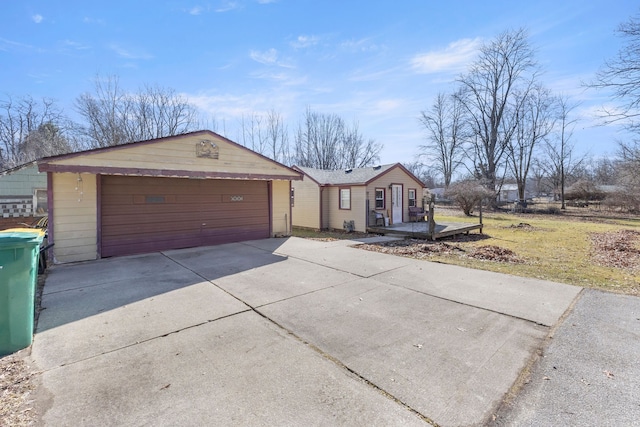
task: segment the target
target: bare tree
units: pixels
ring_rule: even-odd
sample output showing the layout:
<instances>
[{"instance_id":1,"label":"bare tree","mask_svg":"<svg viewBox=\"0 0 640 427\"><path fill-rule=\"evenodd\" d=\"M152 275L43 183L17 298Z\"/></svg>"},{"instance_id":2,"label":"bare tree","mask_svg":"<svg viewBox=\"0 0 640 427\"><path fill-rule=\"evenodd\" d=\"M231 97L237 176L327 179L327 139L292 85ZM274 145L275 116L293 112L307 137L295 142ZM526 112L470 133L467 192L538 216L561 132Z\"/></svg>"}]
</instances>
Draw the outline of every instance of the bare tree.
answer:
<instances>
[{"instance_id":1,"label":"bare tree","mask_svg":"<svg viewBox=\"0 0 640 427\"><path fill-rule=\"evenodd\" d=\"M128 132L133 140L145 140L180 134L195 130L196 121L196 109L183 97L170 88L165 88L157 86L146 86L137 93L127 96L132 114L127 122L129 128Z\"/></svg>"},{"instance_id":2,"label":"bare tree","mask_svg":"<svg viewBox=\"0 0 640 427\"><path fill-rule=\"evenodd\" d=\"M592 178L595 184L600 185L616 185L617 169L620 167L621 161L607 157L603 157L596 160L592 161L591 170L592 168Z\"/></svg>"},{"instance_id":3,"label":"bare tree","mask_svg":"<svg viewBox=\"0 0 640 427\"><path fill-rule=\"evenodd\" d=\"M434 159L432 166L443 175L445 188L448 188L451 183L454 172L462 162L464 154L464 142L467 135L467 128L464 114L465 110L460 97L439 93L430 109L421 112L420 120L427 134L428 143L419 147L423 155Z\"/></svg>"},{"instance_id":4,"label":"bare tree","mask_svg":"<svg viewBox=\"0 0 640 427\"><path fill-rule=\"evenodd\" d=\"M618 167L618 181L629 193L633 193L637 199L640 199L640 143L637 141L626 143L619 143L619 153L620 161Z\"/></svg>"},{"instance_id":5,"label":"bare tree","mask_svg":"<svg viewBox=\"0 0 640 427\"><path fill-rule=\"evenodd\" d=\"M179 95L172 89L155 86L147 86L134 93L129 93L120 88L118 76L110 76L104 79L97 76L95 80L94 93L84 93L76 99L76 109L84 120L83 133L91 147L103 147L117 145L129 142L152 139L181 134L195 130L197 123L196 109L183 97Z\"/></svg>"},{"instance_id":6,"label":"bare tree","mask_svg":"<svg viewBox=\"0 0 640 427\"><path fill-rule=\"evenodd\" d=\"M565 96L560 96L557 100L557 104L558 108L557 112L555 138L547 140L545 145L546 157L546 162L540 163L544 165L548 175L554 184L554 191L559 192L559 196L561 201L561 209L566 209L565 198L565 192L567 176L571 174L584 163L586 156L574 158L574 146L571 140L577 119L572 117L572 111L576 108L578 104L573 103Z\"/></svg>"},{"instance_id":7,"label":"bare tree","mask_svg":"<svg viewBox=\"0 0 640 427\"><path fill-rule=\"evenodd\" d=\"M437 178L433 173L432 170L423 163L417 160L416 161L405 163L402 165L424 183L427 188L435 188L443 184L438 185Z\"/></svg>"},{"instance_id":8,"label":"bare tree","mask_svg":"<svg viewBox=\"0 0 640 427\"><path fill-rule=\"evenodd\" d=\"M294 156L293 162L299 166L310 167L329 170L362 167L374 164L379 160L379 153L383 146L371 139L366 141L360 133L356 123L349 129L342 118L334 114L324 114L315 112L308 108L305 113L303 122L299 124L295 139Z\"/></svg>"},{"instance_id":9,"label":"bare tree","mask_svg":"<svg viewBox=\"0 0 640 427\"><path fill-rule=\"evenodd\" d=\"M473 160L475 164L475 169L488 189L495 192L498 170L502 165L503 155L516 129L518 106L514 98L519 87L530 87L535 77L536 64L533 51L529 44L525 29L503 32L481 47L479 57L472 65L468 73L460 77L461 91L458 96L468 115L472 133Z\"/></svg>"},{"instance_id":10,"label":"bare tree","mask_svg":"<svg viewBox=\"0 0 640 427\"><path fill-rule=\"evenodd\" d=\"M44 98L38 101L29 96L14 99L10 96L0 102L0 168L4 169L14 167L46 155L61 154L71 149L63 135L62 125L68 121L52 99Z\"/></svg>"},{"instance_id":11,"label":"bare tree","mask_svg":"<svg viewBox=\"0 0 640 427\"><path fill-rule=\"evenodd\" d=\"M266 117L266 136L268 151L269 152L268 156L274 160L285 164L289 163L290 156L289 149L289 136L288 129L284 121L282 114L273 109L268 111Z\"/></svg>"},{"instance_id":12,"label":"bare tree","mask_svg":"<svg viewBox=\"0 0 640 427\"><path fill-rule=\"evenodd\" d=\"M553 105L553 99L549 90L537 84L526 93L521 95L523 100L515 100L518 105L514 136L507 141L507 163L517 183L519 202L522 207L526 205L525 196L526 182L534 155L535 150L541 142L547 138L554 128Z\"/></svg>"},{"instance_id":13,"label":"bare tree","mask_svg":"<svg viewBox=\"0 0 640 427\"><path fill-rule=\"evenodd\" d=\"M241 141L242 145L262 154L265 150L266 141L263 132L263 119L261 115L255 112L247 116L243 114L240 120L241 132Z\"/></svg>"},{"instance_id":14,"label":"bare tree","mask_svg":"<svg viewBox=\"0 0 640 427\"><path fill-rule=\"evenodd\" d=\"M39 159L45 157L57 155L75 151L82 148L77 142L73 135L68 132L66 133L59 126L52 122L48 122L41 125L34 131L28 134L21 147L22 152L25 160L28 161Z\"/></svg>"},{"instance_id":15,"label":"bare tree","mask_svg":"<svg viewBox=\"0 0 640 427\"><path fill-rule=\"evenodd\" d=\"M536 196L541 196L545 191L546 187L545 185L548 179L544 166L542 166L540 157L537 157L533 159L531 167L531 175L534 181ZM550 188L553 189L553 187Z\"/></svg>"},{"instance_id":16,"label":"bare tree","mask_svg":"<svg viewBox=\"0 0 640 427\"><path fill-rule=\"evenodd\" d=\"M119 88L119 80L115 75L103 80L97 75L94 82L94 94L84 93L76 99L76 110L84 120L83 133L88 140L88 144L93 147L103 147L119 145L130 141L126 133L126 127L123 122L126 121L128 104L125 93Z\"/></svg>"},{"instance_id":17,"label":"bare tree","mask_svg":"<svg viewBox=\"0 0 640 427\"><path fill-rule=\"evenodd\" d=\"M614 59L607 61L597 74L595 80L587 85L593 88L600 89L609 89L613 91L612 97L616 101L616 107L612 109L605 108L603 112L606 123L621 122L629 130L635 133L640 133L640 85L640 14L619 25L617 32L624 40L624 44Z\"/></svg>"},{"instance_id":18,"label":"bare tree","mask_svg":"<svg viewBox=\"0 0 640 427\"><path fill-rule=\"evenodd\" d=\"M240 140L243 145L278 162L284 163L288 163L290 157L289 148L289 140L288 129L280 112L273 109L262 115L255 112L248 116L242 115L240 129L241 135Z\"/></svg>"},{"instance_id":19,"label":"bare tree","mask_svg":"<svg viewBox=\"0 0 640 427\"><path fill-rule=\"evenodd\" d=\"M373 139L365 139L363 135L359 132L358 122L354 122L351 127L344 127L344 133L342 139L341 147L343 162L343 167L359 168L374 164L379 160L379 153L382 147Z\"/></svg>"}]
</instances>

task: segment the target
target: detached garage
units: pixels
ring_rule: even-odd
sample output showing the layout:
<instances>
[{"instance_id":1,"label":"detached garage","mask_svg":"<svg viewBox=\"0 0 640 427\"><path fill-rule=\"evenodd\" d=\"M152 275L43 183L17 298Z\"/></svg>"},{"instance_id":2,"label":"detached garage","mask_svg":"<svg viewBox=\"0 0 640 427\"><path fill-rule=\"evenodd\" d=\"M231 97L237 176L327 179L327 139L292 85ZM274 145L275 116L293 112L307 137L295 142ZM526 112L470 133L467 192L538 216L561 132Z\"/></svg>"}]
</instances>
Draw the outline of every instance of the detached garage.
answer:
<instances>
[{"instance_id":1,"label":"detached garage","mask_svg":"<svg viewBox=\"0 0 640 427\"><path fill-rule=\"evenodd\" d=\"M209 131L199 132L46 158L39 162L39 169L48 173L49 240L54 242L54 261L68 262L181 248L210 245L287 235L291 233L291 180L301 180L300 173Z\"/></svg>"}]
</instances>

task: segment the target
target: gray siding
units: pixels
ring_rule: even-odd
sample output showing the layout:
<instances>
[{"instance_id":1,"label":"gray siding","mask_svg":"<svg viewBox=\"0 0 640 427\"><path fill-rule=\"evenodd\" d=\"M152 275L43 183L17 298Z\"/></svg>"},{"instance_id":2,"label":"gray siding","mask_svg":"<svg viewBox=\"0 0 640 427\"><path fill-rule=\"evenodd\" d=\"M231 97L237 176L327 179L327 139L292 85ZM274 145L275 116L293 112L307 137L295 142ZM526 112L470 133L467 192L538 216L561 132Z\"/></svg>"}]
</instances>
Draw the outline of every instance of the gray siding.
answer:
<instances>
[{"instance_id":1,"label":"gray siding","mask_svg":"<svg viewBox=\"0 0 640 427\"><path fill-rule=\"evenodd\" d=\"M4 175L0 175L0 197L13 196L33 196L34 192L34 189L47 189L47 173L38 173L38 168L36 164L34 164L8 173Z\"/></svg>"}]
</instances>

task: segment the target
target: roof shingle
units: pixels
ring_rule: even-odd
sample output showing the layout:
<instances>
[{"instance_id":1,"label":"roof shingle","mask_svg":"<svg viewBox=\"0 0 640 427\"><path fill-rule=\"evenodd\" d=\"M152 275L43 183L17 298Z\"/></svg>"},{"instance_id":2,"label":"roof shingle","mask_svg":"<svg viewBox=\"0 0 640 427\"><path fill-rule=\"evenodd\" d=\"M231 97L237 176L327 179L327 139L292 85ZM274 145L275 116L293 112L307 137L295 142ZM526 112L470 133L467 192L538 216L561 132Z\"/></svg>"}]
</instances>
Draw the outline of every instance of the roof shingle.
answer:
<instances>
[{"instance_id":1,"label":"roof shingle","mask_svg":"<svg viewBox=\"0 0 640 427\"><path fill-rule=\"evenodd\" d=\"M389 164L379 166L362 168L358 168L343 170L326 170L304 167L294 166L298 169L322 185L335 185L346 184L350 185L359 184L364 184L389 170L398 164Z\"/></svg>"}]
</instances>

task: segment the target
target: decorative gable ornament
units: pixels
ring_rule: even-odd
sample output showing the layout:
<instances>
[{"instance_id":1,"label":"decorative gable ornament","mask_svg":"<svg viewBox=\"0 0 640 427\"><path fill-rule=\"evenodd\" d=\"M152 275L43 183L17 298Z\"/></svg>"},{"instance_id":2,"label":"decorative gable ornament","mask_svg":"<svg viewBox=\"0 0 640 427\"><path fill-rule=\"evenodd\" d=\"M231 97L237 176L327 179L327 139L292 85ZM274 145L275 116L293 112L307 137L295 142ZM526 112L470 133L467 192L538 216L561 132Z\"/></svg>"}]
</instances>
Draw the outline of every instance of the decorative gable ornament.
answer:
<instances>
[{"instance_id":1,"label":"decorative gable ornament","mask_svg":"<svg viewBox=\"0 0 640 427\"><path fill-rule=\"evenodd\" d=\"M209 140L202 140L196 143L196 157L202 158L219 159L219 147L213 142Z\"/></svg>"}]
</instances>

